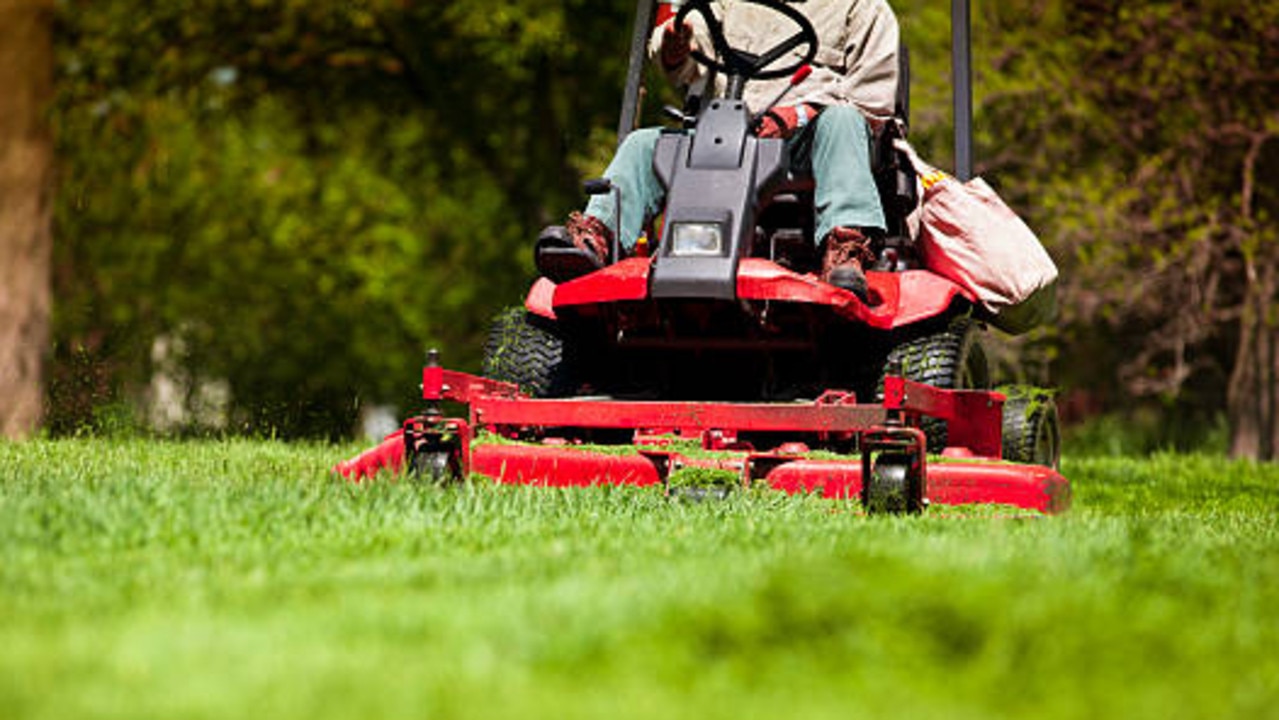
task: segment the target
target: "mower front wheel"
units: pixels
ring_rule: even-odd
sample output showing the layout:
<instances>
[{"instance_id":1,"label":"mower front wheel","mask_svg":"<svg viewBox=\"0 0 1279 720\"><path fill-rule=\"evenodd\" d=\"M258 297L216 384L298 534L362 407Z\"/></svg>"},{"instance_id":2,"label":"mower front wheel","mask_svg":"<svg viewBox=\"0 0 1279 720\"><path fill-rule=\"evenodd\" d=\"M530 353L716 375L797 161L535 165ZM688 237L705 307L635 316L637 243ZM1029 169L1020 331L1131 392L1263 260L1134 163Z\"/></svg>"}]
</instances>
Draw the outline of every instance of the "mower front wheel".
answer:
<instances>
[{"instance_id":1,"label":"mower front wheel","mask_svg":"<svg viewBox=\"0 0 1279 720\"><path fill-rule=\"evenodd\" d=\"M409 477L413 480L420 483L443 487L457 483L461 481L461 468L455 452L449 449L420 450L414 453L409 466Z\"/></svg>"},{"instance_id":2,"label":"mower front wheel","mask_svg":"<svg viewBox=\"0 0 1279 720\"><path fill-rule=\"evenodd\" d=\"M862 499L865 511L871 515L890 514L897 515L922 512L924 506L923 499L922 480L914 470L914 462L909 454L884 453L875 457L868 477L864 478Z\"/></svg>"}]
</instances>

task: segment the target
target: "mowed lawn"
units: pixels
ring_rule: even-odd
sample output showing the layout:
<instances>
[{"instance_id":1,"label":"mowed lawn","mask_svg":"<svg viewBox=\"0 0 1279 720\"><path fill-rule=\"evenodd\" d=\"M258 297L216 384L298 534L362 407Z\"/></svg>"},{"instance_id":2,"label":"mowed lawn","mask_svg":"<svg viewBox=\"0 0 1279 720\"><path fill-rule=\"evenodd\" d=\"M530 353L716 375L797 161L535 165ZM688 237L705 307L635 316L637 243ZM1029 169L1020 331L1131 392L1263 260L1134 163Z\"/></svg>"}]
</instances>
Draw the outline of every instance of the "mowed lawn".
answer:
<instances>
[{"instance_id":1,"label":"mowed lawn","mask_svg":"<svg viewBox=\"0 0 1279 720\"><path fill-rule=\"evenodd\" d=\"M1067 458L1062 471L1075 483L1075 507L1055 519L933 510L922 518L865 518L845 503L744 492L727 501L692 504L637 490L550 491L479 484L443 492L399 482L354 486L328 478L326 469L351 449L238 441L179 443L83 440L0 445L0 718L859 718L1279 718L1279 467L1166 454L1149 459Z\"/></svg>"}]
</instances>

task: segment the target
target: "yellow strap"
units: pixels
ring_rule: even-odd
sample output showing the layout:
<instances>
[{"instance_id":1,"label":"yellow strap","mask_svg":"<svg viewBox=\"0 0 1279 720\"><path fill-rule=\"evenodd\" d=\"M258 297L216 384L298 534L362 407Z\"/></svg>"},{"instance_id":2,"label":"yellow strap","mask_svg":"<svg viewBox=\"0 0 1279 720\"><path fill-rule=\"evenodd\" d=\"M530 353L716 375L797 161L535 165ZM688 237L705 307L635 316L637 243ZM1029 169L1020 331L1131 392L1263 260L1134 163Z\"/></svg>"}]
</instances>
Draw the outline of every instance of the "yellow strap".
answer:
<instances>
[{"instance_id":1,"label":"yellow strap","mask_svg":"<svg viewBox=\"0 0 1279 720\"><path fill-rule=\"evenodd\" d=\"M921 177L921 183L926 190L931 188L934 185L946 179L949 176L944 172L940 170L935 170L935 171L922 176Z\"/></svg>"}]
</instances>

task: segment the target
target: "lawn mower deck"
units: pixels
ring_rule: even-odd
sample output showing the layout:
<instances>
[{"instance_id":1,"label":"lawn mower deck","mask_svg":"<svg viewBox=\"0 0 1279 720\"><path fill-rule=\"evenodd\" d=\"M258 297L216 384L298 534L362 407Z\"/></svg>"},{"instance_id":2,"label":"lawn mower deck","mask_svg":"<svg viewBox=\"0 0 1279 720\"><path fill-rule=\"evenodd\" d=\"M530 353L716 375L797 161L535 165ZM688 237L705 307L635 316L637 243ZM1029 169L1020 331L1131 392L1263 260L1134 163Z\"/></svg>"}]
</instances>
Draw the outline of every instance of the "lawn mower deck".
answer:
<instances>
[{"instance_id":1,"label":"lawn mower deck","mask_svg":"<svg viewBox=\"0 0 1279 720\"><path fill-rule=\"evenodd\" d=\"M423 373L423 396L428 409L378 446L334 468L343 476L358 481L383 469L406 470L421 480L447 484L477 473L502 483L550 487L577 487L609 484L662 487L667 493L725 493L734 488L767 487L784 492L814 494L833 499L858 499L869 513L914 513L933 503L949 505L996 504L1049 513L1066 511L1070 502L1070 484L1051 467L1003 462L1001 426L1005 395L996 391L944 390L890 375L886 377L883 403L859 403L852 394L832 390L810 403L652 402L586 398L536 399L522 395L517 385L441 368L434 354ZM947 422L950 446L938 457L929 457L920 420L926 416ZM631 443L606 448L586 443L595 431L630 433ZM818 448L798 441L778 441L760 447L747 438L813 437ZM447 418L440 408L443 402L463 403L467 416ZM680 476L716 478L712 485L682 482ZM821 448L854 448L854 454L841 454Z\"/></svg>"}]
</instances>

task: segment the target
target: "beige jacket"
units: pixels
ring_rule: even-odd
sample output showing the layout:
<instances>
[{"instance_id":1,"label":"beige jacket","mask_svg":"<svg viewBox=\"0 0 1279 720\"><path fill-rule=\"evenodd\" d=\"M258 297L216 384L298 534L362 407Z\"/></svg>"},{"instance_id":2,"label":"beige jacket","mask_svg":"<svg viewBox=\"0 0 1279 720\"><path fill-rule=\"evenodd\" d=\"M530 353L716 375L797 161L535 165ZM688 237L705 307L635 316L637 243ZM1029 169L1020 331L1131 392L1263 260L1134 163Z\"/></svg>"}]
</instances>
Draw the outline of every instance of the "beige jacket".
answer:
<instances>
[{"instance_id":1,"label":"beige jacket","mask_svg":"<svg viewBox=\"0 0 1279 720\"><path fill-rule=\"evenodd\" d=\"M857 107L875 126L892 117L898 81L899 30L896 18L886 0L805 0L792 5L812 22L819 38L819 46L813 62L813 72L802 84L787 95L782 104L805 102L821 105L851 105ZM795 23L779 13L758 5L738 0L717 0L711 4L724 27L726 38L732 47L760 54L799 31ZM758 110L767 104L786 86L788 78L748 82L743 95L748 107ZM688 85L700 77L703 70L690 56L682 65L667 73L669 80L678 86ZM700 14L692 12L689 16L697 46L709 55L713 48ZM659 27L650 38L650 56L656 60L663 31ZM790 53L797 62L806 48L801 46ZM783 58L770 67L778 68L790 64ZM722 89L724 78L717 79Z\"/></svg>"}]
</instances>

